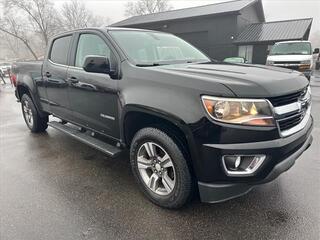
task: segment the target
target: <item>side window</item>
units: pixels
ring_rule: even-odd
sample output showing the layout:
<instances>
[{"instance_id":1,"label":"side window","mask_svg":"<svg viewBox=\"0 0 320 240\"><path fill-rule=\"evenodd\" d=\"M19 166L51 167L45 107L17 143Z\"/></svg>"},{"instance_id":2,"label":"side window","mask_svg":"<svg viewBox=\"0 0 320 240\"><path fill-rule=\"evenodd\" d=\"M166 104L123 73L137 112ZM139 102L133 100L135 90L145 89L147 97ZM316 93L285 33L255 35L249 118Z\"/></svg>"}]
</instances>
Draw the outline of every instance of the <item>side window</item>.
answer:
<instances>
[{"instance_id":1,"label":"side window","mask_svg":"<svg viewBox=\"0 0 320 240\"><path fill-rule=\"evenodd\" d=\"M62 37L55 40L54 41L52 45L50 56L50 58L49 58L52 62L60 64L67 65L67 61L68 53L69 48L72 37L73 36L64 36L66 37Z\"/></svg>"},{"instance_id":2,"label":"side window","mask_svg":"<svg viewBox=\"0 0 320 240\"><path fill-rule=\"evenodd\" d=\"M85 60L86 56L91 55L103 56L110 59L110 55L111 53L110 49L107 45L103 40L103 39L98 36L94 34L81 34L78 43L75 61L75 66L78 67L82 68Z\"/></svg>"}]
</instances>

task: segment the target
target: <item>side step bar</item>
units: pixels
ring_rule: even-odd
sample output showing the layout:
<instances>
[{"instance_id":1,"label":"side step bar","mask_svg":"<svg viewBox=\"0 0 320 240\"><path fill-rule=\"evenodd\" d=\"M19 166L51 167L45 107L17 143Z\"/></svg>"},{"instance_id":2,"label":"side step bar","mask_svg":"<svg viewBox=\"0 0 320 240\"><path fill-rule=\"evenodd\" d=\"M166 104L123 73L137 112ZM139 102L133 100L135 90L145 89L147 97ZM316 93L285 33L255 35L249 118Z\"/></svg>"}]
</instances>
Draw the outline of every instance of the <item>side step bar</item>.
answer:
<instances>
[{"instance_id":1,"label":"side step bar","mask_svg":"<svg viewBox=\"0 0 320 240\"><path fill-rule=\"evenodd\" d=\"M76 139L83 143L84 143L110 156L111 157L116 157L121 151L122 150L118 148L102 141L89 135L88 133L81 132L78 130L63 124L56 121L52 121L48 123L48 125L58 130L63 132Z\"/></svg>"}]
</instances>

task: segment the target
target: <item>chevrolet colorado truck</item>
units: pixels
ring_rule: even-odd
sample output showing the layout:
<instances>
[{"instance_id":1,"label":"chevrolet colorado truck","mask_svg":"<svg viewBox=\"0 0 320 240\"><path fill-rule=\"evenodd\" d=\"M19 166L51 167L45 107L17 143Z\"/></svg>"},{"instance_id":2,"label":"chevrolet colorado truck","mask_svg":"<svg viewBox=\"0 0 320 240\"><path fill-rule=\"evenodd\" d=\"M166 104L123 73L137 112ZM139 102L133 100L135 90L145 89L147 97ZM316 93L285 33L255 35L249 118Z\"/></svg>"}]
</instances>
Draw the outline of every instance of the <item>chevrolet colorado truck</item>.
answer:
<instances>
[{"instance_id":1,"label":"chevrolet colorado truck","mask_svg":"<svg viewBox=\"0 0 320 240\"><path fill-rule=\"evenodd\" d=\"M309 83L302 73L282 68L258 65L225 63L212 60L199 50L183 40L173 35L154 31L122 28L89 28L64 33L53 38L50 42L44 62L21 62L16 64L13 70L17 78L16 96L21 103L23 116L27 126L34 133L43 132L50 126L67 134L113 157L126 149L130 149L130 161L134 176L142 192L154 203L166 208L180 208L195 194L204 202L217 203L240 196L250 191L253 187L273 180L292 166L296 160L312 143L311 93Z\"/></svg>"}]
</instances>

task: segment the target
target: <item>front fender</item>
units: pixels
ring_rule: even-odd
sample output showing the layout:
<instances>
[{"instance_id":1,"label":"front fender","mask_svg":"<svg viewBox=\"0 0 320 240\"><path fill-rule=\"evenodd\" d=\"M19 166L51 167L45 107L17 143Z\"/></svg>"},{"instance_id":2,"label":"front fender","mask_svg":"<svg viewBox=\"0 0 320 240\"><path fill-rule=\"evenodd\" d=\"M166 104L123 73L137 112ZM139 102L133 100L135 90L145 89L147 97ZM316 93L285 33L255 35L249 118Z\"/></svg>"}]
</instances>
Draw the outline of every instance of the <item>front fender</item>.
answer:
<instances>
[{"instance_id":1,"label":"front fender","mask_svg":"<svg viewBox=\"0 0 320 240\"><path fill-rule=\"evenodd\" d=\"M198 153L192 132L191 128L185 123L182 119L175 115L164 111L162 110L142 105L133 104L129 104L125 106L124 105L120 120L121 122L121 138L125 140L124 124L125 126L125 119L127 115L128 114L132 112L138 113L142 113L150 115L167 121L174 125L183 133L187 142L189 152L191 156L193 166L195 162L195 160L199 157Z\"/></svg>"}]
</instances>

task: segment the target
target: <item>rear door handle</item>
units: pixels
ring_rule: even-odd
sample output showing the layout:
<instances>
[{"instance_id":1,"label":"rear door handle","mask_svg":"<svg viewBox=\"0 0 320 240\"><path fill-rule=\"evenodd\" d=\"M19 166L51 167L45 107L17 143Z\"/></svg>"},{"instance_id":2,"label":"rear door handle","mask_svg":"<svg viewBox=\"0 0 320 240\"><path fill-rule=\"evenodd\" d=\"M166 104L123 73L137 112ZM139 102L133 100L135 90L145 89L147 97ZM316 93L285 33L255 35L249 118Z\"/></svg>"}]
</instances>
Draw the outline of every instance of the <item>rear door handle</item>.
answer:
<instances>
[{"instance_id":1,"label":"rear door handle","mask_svg":"<svg viewBox=\"0 0 320 240\"><path fill-rule=\"evenodd\" d=\"M74 84L79 83L79 80L75 77L70 77L67 79L70 83Z\"/></svg>"}]
</instances>

